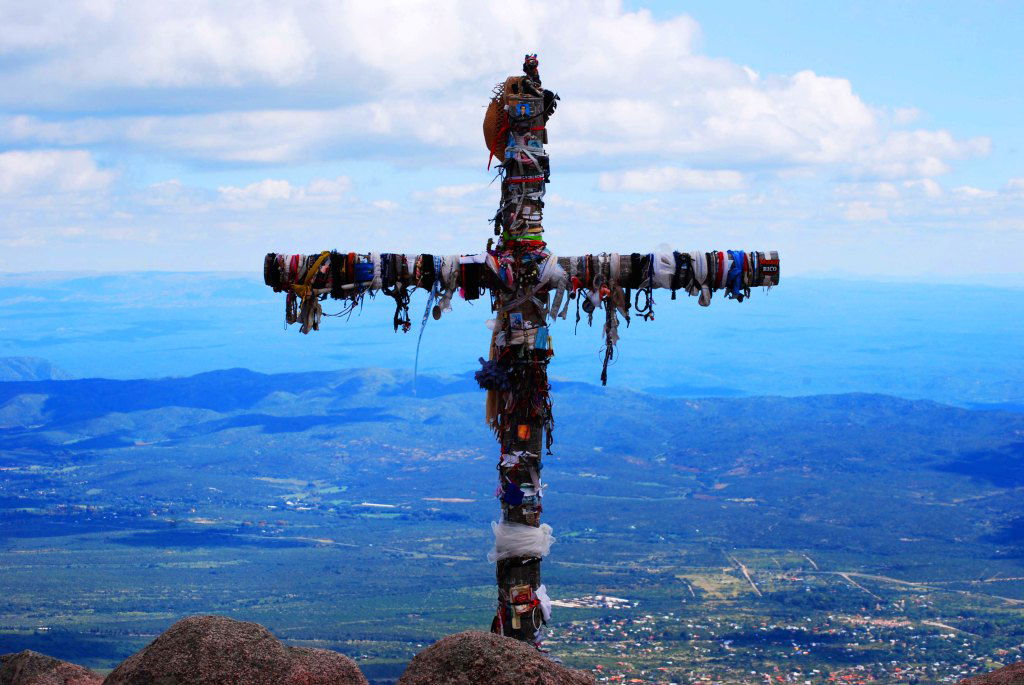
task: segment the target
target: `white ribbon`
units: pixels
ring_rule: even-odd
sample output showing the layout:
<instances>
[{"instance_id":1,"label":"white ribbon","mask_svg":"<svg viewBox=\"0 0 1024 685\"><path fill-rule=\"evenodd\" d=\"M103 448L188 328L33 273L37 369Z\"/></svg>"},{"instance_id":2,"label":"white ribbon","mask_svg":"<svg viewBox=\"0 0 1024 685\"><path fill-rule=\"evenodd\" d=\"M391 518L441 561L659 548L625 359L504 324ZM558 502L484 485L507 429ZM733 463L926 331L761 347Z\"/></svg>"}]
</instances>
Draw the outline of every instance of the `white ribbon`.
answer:
<instances>
[{"instance_id":1,"label":"white ribbon","mask_svg":"<svg viewBox=\"0 0 1024 685\"><path fill-rule=\"evenodd\" d=\"M706 256L704 252L696 251L690 253L694 276L695 283L688 292L692 295L699 295L698 303L702 306L709 306L711 299L711 292L707 283L708 277Z\"/></svg>"},{"instance_id":2,"label":"white ribbon","mask_svg":"<svg viewBox=\"0 0 1024 685\"><path fill-rule=\"evenodd\" d=\"M369 257L373 268L373 274L370 286L370 289L377 290L382 289L381 262L381 255L378 253L370 253Z\"/></svg>"}]
</instances>

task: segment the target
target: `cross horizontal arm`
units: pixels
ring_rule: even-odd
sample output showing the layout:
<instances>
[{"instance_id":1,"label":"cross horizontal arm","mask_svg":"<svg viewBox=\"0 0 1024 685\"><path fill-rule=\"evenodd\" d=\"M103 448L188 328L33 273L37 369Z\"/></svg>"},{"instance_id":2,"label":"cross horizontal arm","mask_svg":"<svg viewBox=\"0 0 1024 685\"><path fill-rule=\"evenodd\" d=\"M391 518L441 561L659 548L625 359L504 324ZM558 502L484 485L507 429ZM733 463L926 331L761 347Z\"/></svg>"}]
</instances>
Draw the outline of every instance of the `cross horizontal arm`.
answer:
<instances>
[{"instance_id":1,"label":"cross horizontal arm","mask_svg":"<svg viewBox=\"0 0 1024 685\"><path fill-rule=\"evenodd\" d=\"M365 294L379 291L399 301L415 288L424 288L437 296L441 310L446 310L455 291L467 300L478 299L483 291L510 293L525 289L523 295L532 298L553 293L557 299L553 309L557 313L562 293L581 293L590 300L604 300L615 288L641 290L667 289L697 296L701 305L708 306L714 291L725 291L727 298L743 301L753 287L779 285L780 260L777 252L739 251L635 253L629 254L606 253L580 256L526 255L532 273L524 275L507 255L488 252L470 255L445 255L385 253L345 253L333 251L310 255L269 253L264 262L265 283L277 292L288 292L288 322L303 322L303 332L318 328L319 308L315 303L327 297L356 302Z\"/></svg>"}]
</instances>

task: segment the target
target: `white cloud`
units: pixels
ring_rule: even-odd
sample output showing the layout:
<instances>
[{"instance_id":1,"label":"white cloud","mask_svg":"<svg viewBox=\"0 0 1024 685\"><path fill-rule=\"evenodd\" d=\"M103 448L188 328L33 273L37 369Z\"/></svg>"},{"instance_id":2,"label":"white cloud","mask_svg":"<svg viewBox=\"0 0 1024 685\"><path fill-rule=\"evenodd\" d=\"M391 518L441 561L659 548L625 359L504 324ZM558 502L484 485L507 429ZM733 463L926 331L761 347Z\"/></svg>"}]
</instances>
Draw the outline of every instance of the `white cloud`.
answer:
<instances>
[{"instance_id":1,"label":"white cloud","mask_svg":"<svg viewBox=\"0 0 1024 685\"><path fill-rule=\"evenodd\" d=\"M10 151L0 153L0 196L48 195L102 190L108 186L114 176L113 172L99 169L89 152L78 150L30 150L26 151Z\"/></svg>"},{"instance_id":2,"label":"white cloud","mask_svg":"<svg viewBox=\"0 0 1024 685\"><path fill-rule=\"evenodd\" d=\"M98 88L178 87L187 86L237 86L244 83L265 82L278 85L300 82L311 75L314 64L314 48L302 31L296 7L274 2L248 2L242 5L186 0L172 4L113 0L68 3L60 0L42 0L31 3L3 3L0 7L0 53L31 55L30 59L5 70L8 79L33 80L67 88L72 92Z\"/></svg>"},{"instance_id":3,"label":"white cloud","mask_svg":"<svg viewBox=\"0 0 1024 685\"><path fill-rule=\"evenodd\" d=\"M447 199L456 199L485 190L487 186L483 184L472 183L468 184L440 186L426 193L417 193L416 196L433 197L439 197Z\"/></svg>"},{"instance_id":4,"label":"white cloud","mask_svg":"<svg viewBox=\"0 0 1024 685\"><path fill-rule=\"evenodd\" d=\"M303 202L336 202L352 188L351 178L340 176L333 179L315 179L305 186L296 186L284 179L267 179L252 183L243 187L223 186L218 188L220 199L228 206L240 209L261 209L272 203Z\"/></svg>"},{"instance_id":5,"label":"white cloud","mask_svg":"<svg viewBox=\"0 0 1024 685\"><path fill-rule=\"evenodd\" d=\"M888 218L888 211L884 208L875 206L867 202L861 201L856 201L845 204L843 210L843 216L846 220L854 222L864 222L883 221Z\"/></svg>"},{"instance_id":6,"label":"white cloud","mask_svg":"<svg viewBox=\"0 0 1024 685\"><path fill-rule=\"evenodd\" d=\"M971 199L987 199L995 197L999 194L996 191L986 190L970 186L961 186L953 189L953 192L958 196Z\"/></svg>"},{"instance_id":7,"label":"white cloud","mask_svg":"<svg viewBox=\"0 0 1024 685\"><path fill-rule=\"evenodd\" d=\"M879 197L889 199L894 199L899 197L899 191L897 187L891 183L884 182L875 183L875 194Z\"/></svg>"},{"instance_id":8,"label":"white cloud","mask_svg":"<svg viewBox=\"0 0 1024 685\"><path fill-rule=\"evenodd\" d=\"M906 189L915 190L920 192L929 198L935 198L940 197L943 193L942 187L934 180L930 178L923 178L925 179L909 180L904 182L903 185Z\"/></svg>"},{"instance_id":9,"label":"white cloud","mask_svg":"<svg viewBox=\"0 0 1024 685\"><path fill-rule=\"evenodd\" d=\"M321 178L312 180L305 188L300 188L299 192L299 196L304 199L327 200L335 200L339 199L346 193L352 190L352 180L347 176L339 176L331 179Z\"/></svg>"},{"instance_id":10,"label":"white cloud","mask_svg":"<svg viewBox=\"0 0 1024 685\"><path fill-rule=\"evenodd\" d=\"M661 167L626 171L619 173L603 173L599 178L599 189L608 192L620 191L639 192L663 192L681 190L698 190L707 191L736 189L743 186L743 175L738 172L730 170L707 170L685 169L673 167Z\"/></svg>"},{"instance_id":11,"label":"white cloud","mask_svg":"<svg viewBox=\"0 0 1024 685\"><path fill-rule=\"evenodd\" d=\"M331 131L358 132L352 127L357 123L337 113L293 110L230 112L211 114L172 116L127 117L100 123L86 122L98 141L116 141L120 138L143 149L149 148L193 159L261 163L287 162L299 159L319 146L331 143Z\"/></svg>"},{"instance_id":12,"label":"white cloud","mask_svg":"<svg viewBox=\"0 0 1024 685\"><path fill-rule=\"evenodd\" d=\"M629 13L613 0L525 0L515 6L467 1L311 1L302 5L262 0L239 5L193 0L170 4L100 0L70 5L51 0L51 8L24 10L8 4L0 10L0 42L13 58L0 74L0 95L14 107L69 109L115 92L117 101L149 116L96 116L64 121L14 114L0 132L0 141L52 145L115 144L189 159L260 163L367 156L403 156L458 149L460 160L480 151L479 117L491 85L517 69L523 45L539 51L545 83L560 91L564 100L551 126L553 155L593 170L611 159L636 167L674 164L682 157L694 168L818 168L827 173L894 179L932 177L947 171L950 160L987 154L987 139L958 140L946 131L901 130L919 116L912 107L886 112L863 103L848 80L802 71L792 75L763 76L746 66L697 52L698 24L686 15L661 20L644 10ZM180 115L182 93L204 112Z\"/></svg>"},{"instance_id":13,"label":"white cloud","mask_svg":"<svg viewBox=\"0 0 1024 685\"><path fill-rule=\"evenodd\" d=\"M879 182L869 183L862 182L858 183L841 183L836 185L834 189L835 194L842 197L853 198L868 198L888 200L894 200L900 198L901 194L900 188L890 182Z\"/></svg>"},{"instance_id":14,"label":"white cloud","mask_svg":"<svg viewBox=\"0 0 1024 685\"><path fill-rule=\"evenodd\" d=\"M229 204L261 207L274 200L289 200L295 192L295 188L286 180L267 179L252 183L244 187L224 186L218 188L218 192L223 200Z\"/></svg>"},{"instance_id":15,"label":"white cloud","mask_svg":"<svg viewBox=\"0 0 1024 685\"><path fill-rule=\"evenodd\" d=\"M398 99L327 109L293 109L234 111L201 114L93 117L59 122L23 115L0 117L0 143L18 144L77 145L91 144L122 145L163 155L202 161L237 162L261 164L372 156L385 157L416 155L427 156L438 148L464 147L478 153L485 146L467 132L479 130L480 98L464 98L458 101L449 99L445 109L435 108L425 112L422 101L414 99Z\"/></svg>"},{"instance_id":16,"label":"white cloud","mask_svg":"<svg viewBox=\"0 0 1024 685\"><path fill-rule=\"evenodd\" d=\"M515 5L458 0L246 0L243 4L193 0L165 4L111 0L0 2L0 149L30 150L0 153L0 244L20 247L9 263L36 263L48 246L74 244L63 263L74 267L104 258L115 268L122 255L84 251L91 240L159 240L161 250L135 254L147 266L223 267L189 260L231 253L235 269L249 266L244 255L267 249L316 250L326 245L365 244L367 234L394 249L464 251L479 243L499 189L488 187L479 121L492 85L518 69L523 50L539 51L546 85L560 92L563 100L549 126L555 185L547 197L545 220L566 249L628 249L640 240L655 245L683 225L694 244L739 244L751 235L807 264L819 263L823 247L845 241L853 252L882 252L876 245L929 245L937 234L1007 245L1013 230L1024 237L1024 177L991 191L964 185L944 193L938 178L963 160L989 154L988 138L961 138L929 122L939 114L864 100L851 81L806 70L780 75L699 52L699 25L693 19L627 11L617 0L525 0ZM386 159L343 166L373 198L361 201L347 176L307 180L342 159ZM169 169L182 179L130 188L131 179L152 177ZM425 217L444 213L437 230L415 231ZM657 193L626 204L613 191ZM123 185L96 158L125 168Z\"/></svg>"},{"instance_id":17,"label":"white cloud","mask_svg":"<svg viewBox=\"0 0 1024 685\"><path fill-rule=\"evenodd\" d=\"M855 173L886 178L932 177L946 173L949 169L947 161L988 155L991 143L988 138L978 137L960 141L955 139L947 130L919 130L909 131L891 131L875 145L859 150L853 159Z\"/></svg>"},{"instance_id":18,"label":"white cloud","mask_svg":"<svg viewBox=\"0 0 1024 685\"><path fill-rule=\"evenodd\" d=\"M912 123L921 117L921 112L919 109L912 107L902 107L894 110L893 115L893 119L895 123L903 125Z\"/></svg>"}]
</instances>

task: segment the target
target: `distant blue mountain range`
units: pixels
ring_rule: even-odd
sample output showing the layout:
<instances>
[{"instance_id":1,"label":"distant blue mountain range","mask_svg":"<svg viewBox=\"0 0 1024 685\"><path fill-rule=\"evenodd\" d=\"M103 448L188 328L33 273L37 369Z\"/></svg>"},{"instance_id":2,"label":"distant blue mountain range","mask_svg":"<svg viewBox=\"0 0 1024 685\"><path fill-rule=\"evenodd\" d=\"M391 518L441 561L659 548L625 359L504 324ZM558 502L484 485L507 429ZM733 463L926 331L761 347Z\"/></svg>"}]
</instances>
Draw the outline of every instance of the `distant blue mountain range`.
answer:
<instances>
[{"instance_id":1,"label":"distant blue mountain range","mask_svg":"<svg viewBox=\"0 0 1024 685\"><path fill-rule=\"evenodd\" d=\"M791 278L770 292L758 291L743 304L718 298L706 310L685 296L656 295L655 322L636 321L623 330L617 360L610 370L610 385L670 396L743 396L870 392L976 407L1021 408L1024 399L1024 290L941 285L895 284ZM186 375L241 366L268 373L371 367L412 370L424 295L413 297L414 331L407 335L394 334L391 327L392 304L385 297L370 301L348 320L325 317L321 331L306 336L283 326L283 298L262 285L261 274L156 272L106 275L27 274L0 276L0 356L44 358L76 377L143 378ZM458 376L473 370L487 346L488 301L465 302L456 298L453 312L427 324L421 348L420 372ZM600 372L601 330L587 328L585 318L573 336L575 311L552 328L556 355L551 367L552 377L595 382ZM330 314L340 308L329 300L324 309Z\"/></svg>"},{"instance_id":2,"label":"distant blue mountain range","mask_svg":"<svg viewBox=\"0 0 1024 685\"><path fill-rule=\"evenodd\" d=\"M1 357L0 362L0 382L21 381L67 380L73 377L47 360L36 357Z\"/></svg>"}]
</instances>

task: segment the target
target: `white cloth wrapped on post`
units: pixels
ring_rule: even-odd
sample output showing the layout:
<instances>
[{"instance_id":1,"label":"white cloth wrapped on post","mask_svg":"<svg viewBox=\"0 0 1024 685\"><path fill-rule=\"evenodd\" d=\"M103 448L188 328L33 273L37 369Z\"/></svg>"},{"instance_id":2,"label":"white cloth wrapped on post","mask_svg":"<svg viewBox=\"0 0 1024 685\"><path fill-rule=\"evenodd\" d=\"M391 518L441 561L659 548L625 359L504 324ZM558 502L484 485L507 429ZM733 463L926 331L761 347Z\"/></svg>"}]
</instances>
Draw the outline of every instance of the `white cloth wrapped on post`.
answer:
<instances>
[{"instance_id":1,"label":"white cloth wrapped on post","mask_svg":"<svg viewBox=\"0 0 1024 685\"><path fill-rule=\"evenodd\" d=\"M508 558L519 557L543 557L547 555L554 540L551 525L543 524L537 527L516 523L500 522L492 522L492 528L495 538L494 546L488 554L488 561L492 563Z\"/></svg>"}]
</instances>

